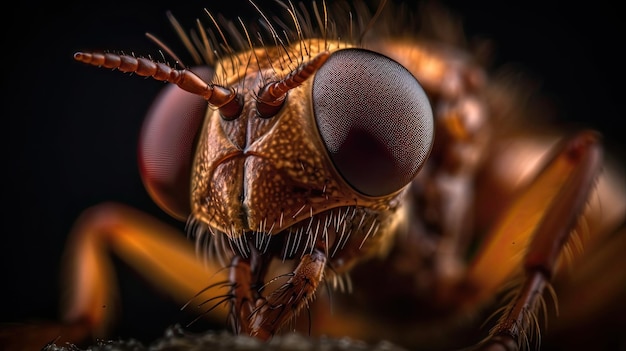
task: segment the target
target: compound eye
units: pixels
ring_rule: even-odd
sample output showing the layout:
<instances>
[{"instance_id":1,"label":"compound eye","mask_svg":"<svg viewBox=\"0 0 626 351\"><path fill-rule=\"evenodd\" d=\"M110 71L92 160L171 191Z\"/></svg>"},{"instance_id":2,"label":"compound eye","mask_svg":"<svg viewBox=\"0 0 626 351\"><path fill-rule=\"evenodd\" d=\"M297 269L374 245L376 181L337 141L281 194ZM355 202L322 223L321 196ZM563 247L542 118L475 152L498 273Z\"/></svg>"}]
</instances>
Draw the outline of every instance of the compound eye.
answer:
<instances>
[{"instance_id":1,"label":"compound eye","mask_svg":"<svg viewBox=\"0 0 626 351\"><path fill-rule=\"evenodd\" d=\"M190 180L196 136L200 130L208 108L208 102L203 97L187 92L172 83L164 88L154 101L146 117L142 128L139 142L138 157L140 172L144 185L152 198L165 212L178 219L185 220L190 212ZM193 72L210 82L214 71L207 67L193 68Z\"/></svg>"},{"instance_id":2,"label":"compound eye","mask_svg":"<svg viewBox=\"0 0 626 351\"><path fill-rule=\"evenodd\" d=\"M313 108L319 132L334 165L345 181L362 194L373 196L382 196L391 194L401 189L413 180L427 159L433 144L434 132L432 110L426 93L413 75L400 64L383 55L363 49L344 49L333 53L315 75L312 90Z\"/></svg>"}]
</instances>

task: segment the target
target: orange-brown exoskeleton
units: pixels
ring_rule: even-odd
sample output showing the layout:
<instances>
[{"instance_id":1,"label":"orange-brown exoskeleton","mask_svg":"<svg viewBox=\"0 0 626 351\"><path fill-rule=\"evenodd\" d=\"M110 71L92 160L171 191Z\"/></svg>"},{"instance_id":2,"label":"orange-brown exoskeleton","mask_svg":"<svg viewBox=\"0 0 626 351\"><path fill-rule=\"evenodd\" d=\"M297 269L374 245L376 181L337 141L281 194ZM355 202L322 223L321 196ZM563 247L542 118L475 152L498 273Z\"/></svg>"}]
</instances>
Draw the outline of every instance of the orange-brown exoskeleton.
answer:
<instances>
[{"instance_id":1,"label":"orange-brown exoskeleton","mask_svg":"<svg viewBox=\"0 0 626 351\"><path fill-rule=\"evenodd\" d=\"M395 17L383 6L370 13L363 4L342 4L331 11L325 3L301 6L286 2L279 4L286 15L280 21L258 7L260 27L207 15L208 23L187 35L174 21L196 62L189 68L163 45L176 62L174 66L154 59L114 53L77 52L76 61L170 82L149 111L139 143L140 168L146 188L162 209L185 223L191 240L143 214L122 204L108 203L87 210L76 223L68 245L66 273L72 282L64 326L38 329L41 338L76 341L103 332L110 317L112 274L107 255L113 252L184 303L199 307L199 314L229 324L234 332L268 340L278 333L297 329L316 335L349 336L370 341L384 339L412 348L443 349L472 345L481 350L535 349L541 341L539 315L559 294L562 313L580 321L594 314L593 304L579 304L579 299L560 285L576 291L600 285L607 299L624 297L625 272L617 272L609 283L601 281L590 266L625 262L620 250L626 249L624 183L617 173L605 166L600 134L590 130L540 133L524 126L527 111L502 80L492 77L474 56L434 37L395 32L387 28ZM580 280L571 282L561 274L569 258ZM448 38L458 35L443 16L438 21ZM480 326L493 303L489 332L482 334ZM320 292L325 286L345 291L328 297Z\"/></svg>"}]
</instances>

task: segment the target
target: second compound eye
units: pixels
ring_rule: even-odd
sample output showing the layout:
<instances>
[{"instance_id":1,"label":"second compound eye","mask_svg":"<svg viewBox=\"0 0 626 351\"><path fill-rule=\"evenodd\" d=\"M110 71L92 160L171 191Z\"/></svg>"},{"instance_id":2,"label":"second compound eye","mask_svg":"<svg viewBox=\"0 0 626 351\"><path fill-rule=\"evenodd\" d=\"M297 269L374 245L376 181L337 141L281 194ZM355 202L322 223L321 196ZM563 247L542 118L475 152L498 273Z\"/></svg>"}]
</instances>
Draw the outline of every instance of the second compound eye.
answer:
<instances>
[{"instance_id":1,"label":"second compound eye","mask_svg":"<svg viewBox=\"0 0 626 351\"><path fill-rule=\"evenodd\" d=\"M344 49L333 53L326 62L315 74L312 91L313 109L321 138L334 165L345 181L358 191L368 196L382 196L394 193L412 181L428 157L433 143L434 131L432 110L427 96L420 84L408 70L398 63L383 55L363 49Z\"/></svg>"}]
</instances>

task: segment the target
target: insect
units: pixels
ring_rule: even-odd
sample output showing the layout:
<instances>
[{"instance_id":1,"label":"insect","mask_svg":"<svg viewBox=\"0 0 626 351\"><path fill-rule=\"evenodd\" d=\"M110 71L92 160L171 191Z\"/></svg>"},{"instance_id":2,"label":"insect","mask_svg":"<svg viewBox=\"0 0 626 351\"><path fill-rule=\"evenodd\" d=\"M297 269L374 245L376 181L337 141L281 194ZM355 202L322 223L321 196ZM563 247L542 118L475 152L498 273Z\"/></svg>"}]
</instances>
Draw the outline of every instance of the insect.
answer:
<instances>
[{"instance_id":1,"label":"insect","mask_svg":"<svg viewBox=\"0 0 626 351\"><path fill-rule=\"evenodd\" d=\"M325 21L329 14L344 19L350 17L339 10L327 11L318 7L319 14L306 16L287 2L285 9L293 23L288 35L279 34L278 24L266 19L260 22L267 27L257 32L246 26L236 30L242 33L233 39L221 39L220 30L227 31L230 25L221 22L214 26L212 41L222 42L223 47L214 44L219 57L211 59L216 72L210 82L216 83L208 90L205 82L179 68L158 65L154 59L138 60L131 55L110 55L107 59L85 52L76 58L116 68L128 69L138 75L156 75L176 82L208 99L213 107L207 121L227 125L226 132L213 132L209 135L232 133L226 138L240 150L257 142L266 142L270 151L282 147L279 159L265 164L264 148L254 150L244 157L236 152L214 155L228 149L216 138L199 139L209 157L215 157L213 179L207 183L205 174L200 172L192 181L192 189L200 189L193 202L195 216L189 227L197 239L211 238L207 248L211 254L208 266L198 267L192 262L187 268L198 268L198 274L185 270L192 276L210 276L218 285L205 291L210 297L199 296L197 301L215 301L215 314L227 304L212 299L234 300L234 310L226 310L236 331L266 339L292 321L298 309L307 309L312 296L317 295L316 303L323 305L319 284L347 285L348 281L342 273L382 247L393 252L392 258L379 264L401 266L403 259L414 256L410 249L419 249L421 260L414 260L408 275L422 279L417 285L404 290L403 294L429 292L426 301L441 299L443 308L435 306L431 313L441 315L468 305L472 308L488 297L497 293L499 287L517 267L523 266L521 257L516 262L506 255L503 266L508 270L497 277L488 263L495 254L488 249L479 249L466 275L462 252L470 252L471 236L462 230L472 227L462 221L474 200L469 194L481 183L474 180L500 179L495 166L507 152L517 156L514 144L496 149L503 152L493 155L494 146L511 139L503 133L498 136L491 135L498 120L488 112L495 110L488 99L498 92L485 82L481 69L460 53L418 42L395 42L360 35L375 33L376 18L369 20L365 11L355 11L364 23L360 28L355 19L353 29L335 29ZM364 147L359 144L350 152L357 152L359 163L351 165L342 155L322 152L331 147L336 131L322 128L348 115L356 107L350 104L350 111L337 112L339 97L347 93L322 90L357 77L344 77L331 85L324 82L343 73L341 61L369 63L374 62L382 66L366 66L365 72L385 72L384 77L392 72L397 74L391 83L400 80L412 87L390 89L394 93L414 92L395 106L419 111L395 113L402 116L434 113L436 127L428 126L429 117L415 121L420 128L406 128L405 124L390 123L397 128L383 133L402 136L386 139L382 151L410 152L391 160L404 163L379 168L377 164L360 164L370 153L360 154ZM590 150L596 150L596 134L585 132L566 140L577 141L569 146L554 146L555 155L579 156L584 159L570 170L556 170L558 182L579 170L590 173L570 186L562 185L576 201L568 199L555 209L570 212L551 215L547 221L565 232L560 236L544 235L549 241L537 244L540 249L550 248L559 252L564 241L568 241L570 233L589 199L598 199L592 195L600 167L597 156L582 157ZM558 203L547 196L548 188L540 177L535 183L529 175L522 181L530 184L528 193L518 193L518 187L505 183L499 191L504 192L502 202L523 203L522 210L502 205L506 210L499 214L497 208L488 210L487 219L481 219L481 213L472 216L479 226L499 227L494 221L510 213L515 219L531 217L522 211L529 206L538 213L550 213L550 208L536 208L536 202L552 205ZM311 322L313 333L338 331L342 334L365 336L373 331L359 323L372 323L375 317L351 319L351 296L357 296L371 302L390 301L391 297L377 293L364 297L356 291L349 295L332 295L335 300L348 299L334 306L338 313L326 321L324 313L329 308L310 307L312 314L325 322ZM147 178L148 187L168 212L178 216L188 209L171 206L180 204L149 174ZM384 281L389 271L373 266L380 263L374 258L355 267L354 276L358 277L366 266L374 282ZM257 43L257 38L252 33L270 33L263 39L264 49L240 54L231 58L230 54L258 44L247 44L249 35ZM282 131L279 127L287 124L289 112L304 108L301 101L309 101L315 113L297 113L295 125ZM299 266L287 270L283 275L276 273L266 260L294 261ZM523 346L528 339L514 322L513 328L498 330ZM418 245L391 245L392 240L400 240L403 224L412 234ZM181 290L184 300L213 283L199 279L195 285ZM591 214L587 221L594 235L615 229L606 221L607 229L595 222ZM529 267L528 272L547 274L553 269L553 262L539 262L538 267ZM514 239L503 239L520 246L532 237L520 230ZM297 152L301 157L289 160L286 155L295 151L288 149L303 144L316 145ZM435 130L434 151L430 151L432 140L427 136L401 134L417 132ZM532 200L530 205L520 200L536 191L549 200ZM413 105L421 90L412 77L413 74L428 95L417 106ZM521 325L532 322L534 312L518 314ZM300 36L313 37L315 21L323 30L315 33L318 39L299 41ZM228 192L232 187L243 199L244 206L236 207L236 196ZM223 194L221 200L211 200L208 194L216 188ZM152 145L154 137L144 135L144 141L158 153L160 145ZM546 163L544 175L551 176L551 165L560 165L558 157L553 163ZM393 94L375 104L385 107L388 100L401 99ZM306 134L318 128L323 142ZM122 250L134 251L130 256L138 257L129 242L121 245ZM352 38L339 41L339 32L354 33ZM274 176L265 180L252 178L257 172ZM353 45L384 54L392 59L367 51L353 49ZM275 170L266 174L260 170L282 168L286 176ZM284 206L277 210L261 210L262 206ZM137 236L144 246L153 238ZM95 308L92 317L97 320L102 309ZM394 169L391 175L371 171ZM221 267L230 267L230 277L225 276ZM387 92L384 84L373 91L380 93ZM371 128L378 123L371 122L357 128ZM363 333L342 329L338 325L348 326ZM157 156L148 156L149 161L162 162ZM178 282L160 280L166 285L175 286ZM379 76L368 83L380 83L383 77ZM378 159L389 162L389 155L381 155ZM365 92L360 91L349 96L355 99ZM164 249L170 249L174 242L166 241ZM270 192L270 195L254 195L256 191ZM540 290L521 281L520 286ZM284 292L304 294L293 298ZM482 242L498 243L487 236ZM163 164L157 164L156 172L163 171ZM544 165L525 171L538 172ZM334 325L328 330L313 327ZM350 123L359 123L360 119L355 116ZM250 124L250 130L236 123ZM406 248L409 252L398 252L396 248ZM271 181L278 177L280 187ZM380 182L386 184L386 189L380 190ZM201 161L196 161L197 168L203 168ZM404 188L413 177L411 188ZM363 84L348 84L344 89ZM85 284L78 288L90 289L90 285ZM241 41L240 48L234 48L237 41ZM571 202L581 202L576 209ZM505 309L504 316L514 313ZM477 197L485 194L477 189ZM402 336L390 334L400 341ZM273 272L264 277L266 269ZM327 104L317 105L326 98ZM233 160L233 166L223 160ZM294 322L297 328L304 322ZM312 158L301 156L314 153ZM617 214L618 222L624 211ZM247 220L237 223L241 216ZM409 76L402 68L409 68ZM429 163L421 164L429 156ZM530 227L534 223L521 222ZM228 291L218 293L220 287ZM238 139L247 134L249 139ZM157 280L164 279L158 272ZM362 179L363 175L376 177ZM407 221L406 217L420 219ZM543 284L540 277L536 284ZM390 178L395 181L385 183Z\"/></svg>"}]
</instances>

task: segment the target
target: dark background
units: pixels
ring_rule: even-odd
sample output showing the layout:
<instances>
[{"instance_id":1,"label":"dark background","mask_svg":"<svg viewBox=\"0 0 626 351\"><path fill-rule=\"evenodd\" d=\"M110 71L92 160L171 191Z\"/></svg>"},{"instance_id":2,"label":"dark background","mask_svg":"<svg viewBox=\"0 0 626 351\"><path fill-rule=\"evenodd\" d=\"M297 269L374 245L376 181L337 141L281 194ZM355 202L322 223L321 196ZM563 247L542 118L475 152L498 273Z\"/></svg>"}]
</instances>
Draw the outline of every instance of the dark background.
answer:
<instances>
[{"instance_id":1,"label":"dark background","mask_svg":"<svg viewBox=\"0 0 626 351\"><path fill-rule=\"evenodd\" d=\"M232 15L250 13L250 6L246 0L233 1L237 9L211 2L135 2L109 1L105 3L81 2L47 3L27 2L5 11L5 20L13 19L13 26L3 30L2 105L4 159L2 251L0 265L3 292L0 305L0 322L15 322L33 318L56 319L58 312L58 266L67 233L81 210L107 199L124 202L174 223L151 202L142 186L136 166L136 141L144 114L162 83L86 66L73 61L72 54L78 50L118 50L140 54L157 54L157 47L143 35L148 31L161 37L179 52L183 52L165 16L166 10L172 10L186 28L194 25L194 18L206 19L202 7ZM496 44L496 63L518 62L541 80L543 92L553 98L562 119L587 125L603 132L611 150L620 154L624 148L623 136L624 64L620 50L624 45L624 25L618 10L606 1L582 2L577 5L557 6L555 2L485 2L443 1L464 17L468 34L490 37ZM161 335L165 326L190 320L166 296L154 291L131 271L120 265L120 273L124 319L118 331L121 337L135 337L147 342Z\"/></svg>"}]
</instances>

